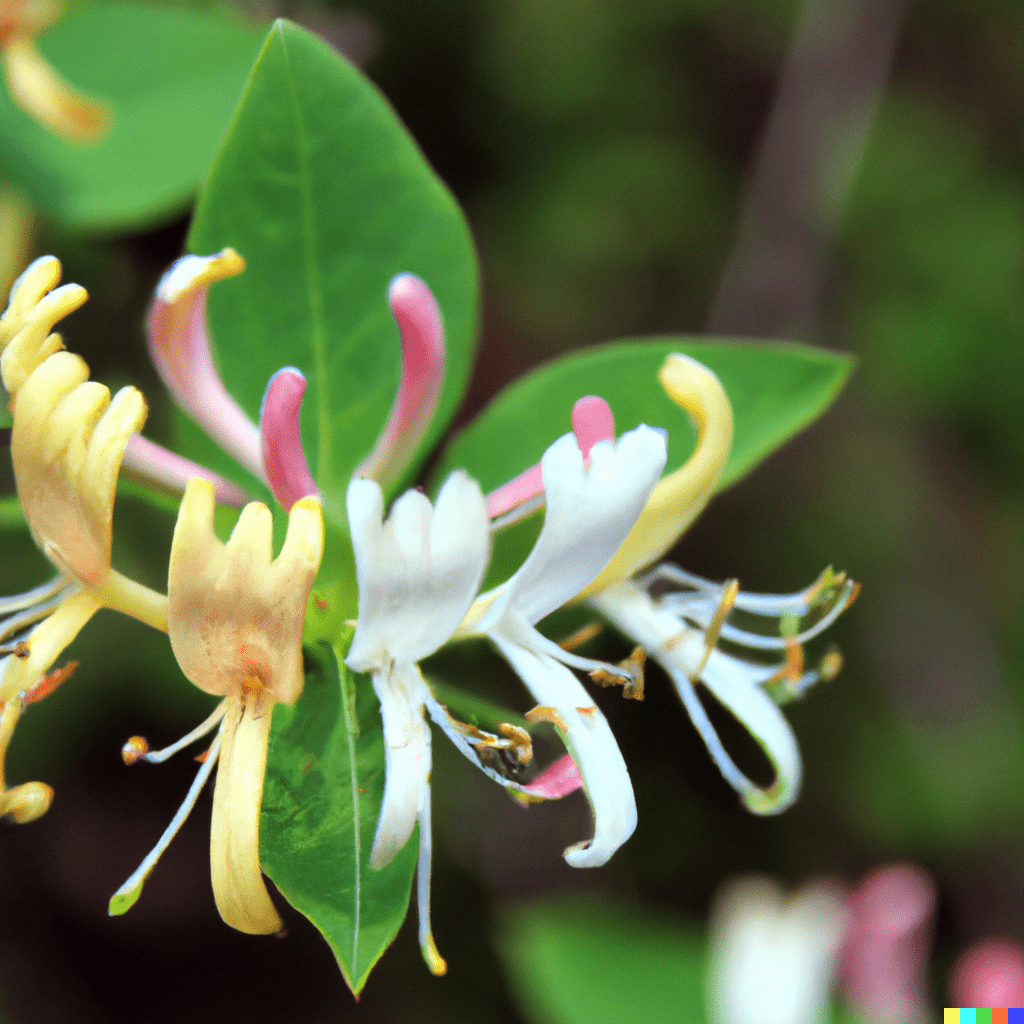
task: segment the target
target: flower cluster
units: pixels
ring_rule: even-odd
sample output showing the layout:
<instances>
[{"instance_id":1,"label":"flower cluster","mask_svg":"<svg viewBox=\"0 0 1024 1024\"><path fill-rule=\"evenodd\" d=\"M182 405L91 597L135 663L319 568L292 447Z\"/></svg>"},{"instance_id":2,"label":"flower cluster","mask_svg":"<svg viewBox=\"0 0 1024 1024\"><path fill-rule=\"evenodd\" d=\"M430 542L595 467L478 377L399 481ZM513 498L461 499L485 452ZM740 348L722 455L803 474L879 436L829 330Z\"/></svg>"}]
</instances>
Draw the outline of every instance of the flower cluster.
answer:
<instances>
[{"instance_id":1,"label":"flower cluster","mask_svg":"<svg viewBox=\"0 0 1024 1024\"><path fill-rule=\"evenodd\" d=\"M705 366L681 354L667 358L660 384L697 427L697 448L681 468L666 476L665 430L644 424L617 437L610 408L600 397L584 396L574 406L571 431L551 442L539 464L489 495L461 469L448 476L433 502L417 488L399 495L386 515L384 489L400 479L435 413L445 367L442 315L426 283L408 274L395 278L387 294L402 344L402 377L388 423L348 485L346 507L358 586L358 617L345 664L367 675L380 704L385 754L384 794L370 855L370 866L383 870L419 829L418 897L421 949L435 974L446 970L430 929L431 797L431 722L478 768L523 802L557 798L582 787L594 815L593 834L564 851L574 868L605 864L636 828L637 811L628 770L607 720L576 673L640 700L647 654L663 666L722 773L755 813L776 813L793 802L800 783L800 751L778 706L839 669L836 653L805 670L803 645L831 624L856 595L856 585L829 570L807 590L784 596L743 593L735 580L719 585L657 562L697 516L717 489L733 440L732 410L721 383ZM304 685L301 635L325 540L317 484L304 455L298 425L305 378L287 366L268 383L258 424L227 394L212 357L206 323L206 296L211 284L245 270L241 256L228 249L211 257L185 256L162 279L149 320L150 349L163 380L186 413L273 494L288 515L287 537L277 558L272 557L272 512L233 484L140 438L146 403L132 387L111 398L51 328L87 298L77 285L57 286L61 267L52 257L36 261L17 282L0 326L0 366L13 410L12 452L19 495L32 534L58 572L53 582L2 603L6 660L0 666L0 762L23 706L51 691L69 672L49 669L97 609L111 607L167 632L178 665L192 684L223 699L206 721L173 746L154 752L140 736L128 740L124 760L158 762L206 735L215 734L186 801L151 854L111 900L111 913L126 912L217 765L210 860L217 906L226 922L243 931L269 934L282 926L259 871L258 826L273 707L296 702ZM440 702L418 665L444 644L484 636L520 676L533 702L525 721L553 725L568 754L526 783L505 768L532 764L530 731L508 722L491 732L459 720ZM110 566L112 511L121 459L138 475L184 492L171 549L166 597L125 578ZM620 664L594 660L544 635L537 627L556 608L584 601L637 645ZM773 762L777 779L765 789L748 780L730 759L696 695L701 685L750 731ZM543 524L532 551L506 582L481 594L494 531L543 507ZM46 811L51 792L37 783L2 792L0 810L24 821ZM216 501L245 506L226 544L212 531Z\"/></svg>"}]
</instances>

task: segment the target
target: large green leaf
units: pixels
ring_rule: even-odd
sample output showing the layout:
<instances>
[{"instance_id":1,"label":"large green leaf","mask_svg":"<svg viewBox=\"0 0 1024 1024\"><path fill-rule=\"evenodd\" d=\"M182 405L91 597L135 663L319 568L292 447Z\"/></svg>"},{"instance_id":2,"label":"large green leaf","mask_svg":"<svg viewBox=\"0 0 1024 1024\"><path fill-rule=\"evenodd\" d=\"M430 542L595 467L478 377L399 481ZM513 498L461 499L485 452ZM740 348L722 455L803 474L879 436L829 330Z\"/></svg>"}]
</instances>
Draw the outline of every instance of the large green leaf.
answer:
<instances>
[{"instance_id":1,"label":"large green leaf","mask_svg":"<svg viewBox=\"0 0 1024 1024\"><path fill-rule=\"evenodd\" d=\"M439 411L425 446L438 435L458 403L468 376L475 331L477 292L475 256L462 213L382 96L358 71L317 38L289 23L277 22L270 33L198 205L189 243L192 252L207 253L231 245L249 261L245 273L210 289L209 310L218 363L230 391L254 418L270 375L284 365L293 364L307 374L308 386L302 416L303 439L311 468L324 495L327 518L344 525L344 492L353 469L369 452L389 412L401 372L399 338L385 298L391 277L406 270L420 275L434 291L444 315L448 347L448 371ZM189 453L238 478L238 471L185 427Z\"/></svg>"},{"instance_id":2,"label":"large green leaf","mask_svg":"<svg viewBox=\"0 0 1024 1024\"><path fill-rule=\"evenodd\" d=\"M705 364L718 375L732 403L736 427L733 445L721 482L722 488L736 482L785 441L820 415L833 401L853 368L852 357L791 343L709 342L686 337L668 337L618 342L576 353L538 368L501 392L447 448L436 479L457 467L467 468L489 491L536 462L553 440L569 430L572 405L582 395L595 394L607 399L614 413L618 433L644 423L669 429L668 473L683 464L693 451L696 437L685 413L669 399L658 382L657 373L668 353L683 352Z\"/></svg>"},{"instance_id":3,"label":"large green leaf","mask_svg":"<svg viewBox=\"0 0 1024 1024\"><path fill-rule=\"evenodd\" d=\"M417 855L415 837L382 871L369 868L369 856L384 791L384 751L378 704L367 676L355 675L346 668L337 649L320 645L307 651L308 668L303 696L293 707L278 707L275 712L261 816L260 853L262 866L284 897L317 927L328 942L353 993L359 994L376 962L393 939L406 914Z\"/></svg>"},{"instance_id":4,"label":"large green leaf","mask_svg":"<svg viewBox=\"0 0 1024 1024\"><path fill-rule=\"evenodd\" d=\"M264 33L222 16L113 3L85 7L72 13L39 39L40 52L77 88L111 105L114 124L100 142L80 147L57 137L16 107L6 89L0 84L0 176L22 190L41 213L73 228L110 229L149 223L183 210L198 188L228 124Z\"/></svg>"}]
</instances>

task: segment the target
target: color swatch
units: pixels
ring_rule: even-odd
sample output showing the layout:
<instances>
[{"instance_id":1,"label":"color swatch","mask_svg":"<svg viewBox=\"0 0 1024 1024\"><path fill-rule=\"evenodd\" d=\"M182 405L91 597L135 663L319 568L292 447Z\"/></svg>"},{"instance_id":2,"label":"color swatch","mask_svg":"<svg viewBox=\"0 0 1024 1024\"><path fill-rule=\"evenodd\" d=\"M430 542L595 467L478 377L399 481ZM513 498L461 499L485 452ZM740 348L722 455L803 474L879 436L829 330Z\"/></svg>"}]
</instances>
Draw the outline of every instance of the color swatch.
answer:
<instances>
[{"instance_id":1,"label":"color swatch","mask_svg":"<svg viewBox=\"0 0 1024 1024\"><path fill-rule=\"evenodd\" d=\"M1024 1008L944 1008L943 1024L1024 1024Z\"/></svg>"}]
</instances>

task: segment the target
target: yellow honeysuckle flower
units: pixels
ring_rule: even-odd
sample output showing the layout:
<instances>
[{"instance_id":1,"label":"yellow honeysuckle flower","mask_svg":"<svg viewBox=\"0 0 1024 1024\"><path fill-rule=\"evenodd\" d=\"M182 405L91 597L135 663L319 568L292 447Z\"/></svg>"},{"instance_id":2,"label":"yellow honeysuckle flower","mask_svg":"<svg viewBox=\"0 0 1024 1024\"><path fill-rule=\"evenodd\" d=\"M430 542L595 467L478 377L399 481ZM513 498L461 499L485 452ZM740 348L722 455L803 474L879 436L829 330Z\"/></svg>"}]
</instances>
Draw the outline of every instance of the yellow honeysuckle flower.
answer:
<instances>
[{"instance_id":1,"label":"yellow honeysuckle flower","mask_svg":"<svg viewBox=\"0 0 1024 1024\"><path fill-rule=\"evenodd\" d=\"M106 104L81 92L66 81L40 54L35 44L35 38L58 20L63 8L52 0L0 0L0 62L5 80L12 97L19 107L50 131L69 142L81 145L98 141L109 129L111 122L110 110Z\"/></svg>"},{"instance_id":2,"label":"yellow honeysuckle flower","mask_svg":"<svg viewBox=\"0 0 1024 1024\"><path fill-rule=\"evenodd\" d=\"M56 322L87 300L85 289L73 284L56 287L62 271L58 260L46 256L34 262L15 283L7 310L0 319L0 374L9 395L13 418L11 450L19 498L33 538L59 572L51 583L0 602L0 640L35 622L39 623L19 642L16 656L10 648L0 648L7 657L0 665L0 703L33 687L98 608L105 606L130 614L159 629L166 630L166 598L110 568L113 509L119 470L128 438L144 424L146 403L135 387L124 388L111 400L108 388L88 380L88 367L80 357L64 351L60 335L51 331Z\"/></svg>"},{"instance_id":3,"label":"yellow honeysuckle flower","mask_svg":"<svg viewBox=\"0 0 1024 1024\"><path fill-rule=\"evenodd\" d=\"M262 879L258 851L259 822L272 712L275 703L293 704L299 697L304 681L301 643L305 609L323 550L323 523L319 499L306 497L292 505L286 538L279 557L272 559L272 512L258 501L246 505L226 545L213 532L215 493L212 483L195 477L187 485L174 534L168 578L168 631L175 656L184 674L200 689L224 698L210 718L177 744L158 753L147 753L141 741L128 741L125 759L159 761L219 725L219 731L185 803L150 855L111 900L110 913L122 914L136 901L145 880L191 808L204 782L219 759L211 829L211 868L215 901L225 922L242 931L259 935L279 931L282 925Z\"/></svg>"}]
</instances>

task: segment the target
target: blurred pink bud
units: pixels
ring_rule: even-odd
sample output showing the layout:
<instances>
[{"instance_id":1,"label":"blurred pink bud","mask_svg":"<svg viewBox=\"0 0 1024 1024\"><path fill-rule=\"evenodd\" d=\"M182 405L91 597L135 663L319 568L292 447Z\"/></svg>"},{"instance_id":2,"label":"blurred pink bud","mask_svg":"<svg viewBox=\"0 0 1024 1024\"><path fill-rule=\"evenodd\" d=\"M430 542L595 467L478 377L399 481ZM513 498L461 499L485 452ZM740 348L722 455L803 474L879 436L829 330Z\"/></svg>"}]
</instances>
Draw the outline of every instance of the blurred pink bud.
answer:
<instances>
[{"instance_id":1,"label":"blurred pink bud","mask_svg":"<svg viewBox=\"0 0 1024 1024\"><path fill-rule=\"evenodd\" d=\"M847 999L862 1016L879 1024L894 1024L925 1019L927 1006L926 987L936 895L934 883L926 870L911 864L893 864L878 869L866 877L852 894L850 923L840 963L840 986Z\"/></svg>"},{"instance_id":2,"label":"blurred pink bud","mask_svg":"<svg viewBox=\"0 0 1024 1024\"><path fill-rule=\"evenodd\" d=\"M206 309L207 292L211 284L243 272L246 262L233 249L225 249L209 258L189 255L178 260L160 281L148 320L148 337L151 356L163 381L179 405L226 452L259 479L264 479L260 453L259 429L226 390L213 361L207 328Z\"/></svg>"},{"instance_id":3,"label":"blurred pink bud","mask_svg":"<svg viewBox=\"0 0 1024 1024\"><path fill-rule=\"evenodd\" d=\"M949 983L950 1005L964 1007L1024 1007L1024 950L1019 943L1009 939L991 938L974 944L959 957L952 970Z\"/></svg>"},{"instance_id":4,"label":"blurred pink bud","mask_svg":"<svg viewBox=\"0 0 1024 1024\"><path fill-rule=\"evenodd\" d=\"M492 519L506 515L513 510L517 510L515 516L509 516L495 526L503 526L533 511L540 506L544 488L540 464L538 463L489 494L486 499L488 514ZM592 446L602 440L614 440L615 435L613 414L607 402L596 396L584 396L574 404L572 412L572 426L586 466Z\"/></svg>"},{"instance_id":5,"label":"blurred pink bud","mask_svg":"<svg viewBox=\"0 0 1024 1024\"><path fill-rule=\"evenodd\" d=\"M148 483L158 485L179 493L183 493L190 477L200 477L214 484L216 500L222 503L241 507L249 501L249 495L234 483L196 463L172 452L138 434L133 434L128 440L122 466L131 474Z\"/></svg>"},{"instance_id":6,"label":"blurred pink bud","mask_svg":"<svg viewBox=\"0 0 1024 1024\"><path fill-rule=\"evenodd\" d=\"M293 367L285 367L273 375L268 384L261 407L260 424L262 463L272 492L283 508L288 512L296 501L308 496L320 496L319 490L310 472L301 441L299 416L306 383L304 375Z\"/></svg>"},{"instance_id":7,"label":"blurred pink bud","mask_svg":"<svg viewBox=\"0 0 1024 1024\"><path fill-rule=\"evenodd\" d=\"M385 487L398 479L426 433L437 405L443 383L445 362L444 332L439 307L429 287L415 275L406 273L396 276L389 285L388 300L399 330L402 350L402 372L400 386L386 425L371 454L354 472L354 477L369 477Z\"/></svg>"},{"instance_id":8,"label":"blurred pink bud","mask_svg":"<svg viewBox=\"0 0 1024 1024\"><path fill-rule=\"evenodd\" d=\"M581 788L583 783L578 767L571 755L566 754L554 762L524 788L525 792L539 799L548 800L561 798Z\"/></svg>"},{"instance_id":9,"label":"blurred pink bud","mask_svg":"<svg viewBox=\"0 0 1024 1024\"><path fill-rule=\"evenodd\" d=\"M608 402L597 396L586 396L579 399L574 405L572 413L572 424L578 445L586 463L589 459L590 452L595 443L602 441L614 441L615 435L614 418Z\"/></svg>"}]
</instances>

